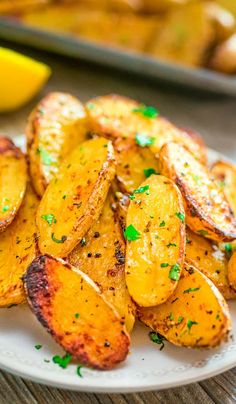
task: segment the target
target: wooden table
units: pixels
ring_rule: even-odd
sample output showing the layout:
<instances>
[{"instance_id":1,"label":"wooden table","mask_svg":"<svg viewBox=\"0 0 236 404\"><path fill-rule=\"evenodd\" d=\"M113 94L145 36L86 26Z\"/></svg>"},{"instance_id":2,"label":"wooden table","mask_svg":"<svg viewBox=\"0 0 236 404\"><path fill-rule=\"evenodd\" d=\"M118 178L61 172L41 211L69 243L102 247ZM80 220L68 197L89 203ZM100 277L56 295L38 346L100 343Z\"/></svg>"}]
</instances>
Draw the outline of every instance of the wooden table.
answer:
<instances>
[{"instance_id":1,"label":"wooden table","mask_svg":"<svg viewBox=\"0 0 236 404\"><path fill-rule=\"evenodd\" d=\"M180 126L193 128L201 133L209 146L223 152L230 157L236 159L236 99L203 94L170 87L163 83L151 83L137 77L72 60L48 55L44 53L22 48L8 44L9 47L15 48L46 62L53 68L53 76L41 94L38 99L48 92L57 90L70 92L76 95L83 101L97 95L114 92L126 95L140 100L149 105L155 105L165 115ZM135 403L140 404L169 403L214 403L224 404L236 402L236 368L224 374L209 380L183 387L158 392L118 395L102 395L71 392L39 385L10 375L4 372L0 372L0 403L9 404L22 403L62 403L107 404L114 403L119 404ZM36 98L31 104L17 112L6 115L0 116L0 132L5 135L23 133L27 115L37 101Z\"/></svg>"}]
</instances>

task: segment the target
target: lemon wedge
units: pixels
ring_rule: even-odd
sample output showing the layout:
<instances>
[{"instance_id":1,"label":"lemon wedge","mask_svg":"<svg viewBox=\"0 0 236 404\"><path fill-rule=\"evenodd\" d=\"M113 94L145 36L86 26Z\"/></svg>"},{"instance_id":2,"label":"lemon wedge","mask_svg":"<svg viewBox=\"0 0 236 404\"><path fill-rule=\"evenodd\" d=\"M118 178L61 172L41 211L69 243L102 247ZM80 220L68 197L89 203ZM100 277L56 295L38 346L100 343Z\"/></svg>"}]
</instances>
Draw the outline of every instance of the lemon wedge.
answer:
<instances>
[{"instance_id":1,"label":"lemon wedge","mask_svg":"<svg viewBox=\"0 0 236 404\"><path fill-rule=\"evenodd\" d=\"M12 50L0 47L0 90L1 88L0 97L0 112L4 112L14 110L22 106L30 100L42 87L48 79L51 73L51 69L46 65L23 55Z\"/></svg>"}]
</instances>

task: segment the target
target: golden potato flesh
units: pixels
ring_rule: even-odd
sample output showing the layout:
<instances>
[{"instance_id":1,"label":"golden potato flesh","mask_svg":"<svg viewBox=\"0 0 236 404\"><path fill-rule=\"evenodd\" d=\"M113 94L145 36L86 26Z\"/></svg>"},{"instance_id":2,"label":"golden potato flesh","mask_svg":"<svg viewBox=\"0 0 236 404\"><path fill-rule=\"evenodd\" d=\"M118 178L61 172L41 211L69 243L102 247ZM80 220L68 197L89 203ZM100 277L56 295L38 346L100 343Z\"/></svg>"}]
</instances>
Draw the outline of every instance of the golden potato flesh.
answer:
<instances>
[{"instance_id":1,"label":"golden potato flesh","mask_svg":"<svg viewBox=\"0 0 236 404\"><path fill-rule=\"evenodd\" d=\"M193 155L182 146L176 143L169 143L164 145L160 153L160 169L161 173L174 181L179 188L183 196L185 204L186 221L191 230L207 238L217 241L232 240L236 238L236 221L231 209L222 189L219 188L208 169L195 159Z\"/></svg>"},{"instance_id":2,"label":"golden potato flesh","mask_svg":"<svg viewBox=\"0 0 236 404\"><path fill-rule=\"evenodd\" d=\"M215 347L225 340L231 328L230 313L226 302L218 290L210 280L203 274L195 268L186 264L179 282L174 292L165 303L159 306L151 308L140 308L138 311L139 318L143 323L162 335L169 341L175 345L196 348Z\"/></svg>"},{"instance_id":3,"label":"golden potato flesh","mask_svg":"<svg viewBox=\"0 0 236 404\"><path fill-rule=\"evenodd\" d=\"M112 180L115 174L115 168L114 151L111 142L103 138L96 138L87 141L77 147L64 161L61 166L56 178L50 183L41 201L38 209L36 222L38 227L40 236L39 243L39 248L42 253L48 253L60 257L66 257L79 242L93 224L98 218L102 209L109 188Z\"/></svg>"},{"instance_id":4,"label":"golden potato flesh","mask_svg":"<svg viewBox=\"0 0 236 404\"><path fill-rule=\"evenodd\" d=\"M183 204L181 195L178 189L172 181L162 176L152 175L133 193L128 210L126 224L126 229L124 233L127 240L126 259L126 280L129 292L134 301L139 305L145 307L154 306L163 303L174 291L179 280L184 260L185 246L185 235L184 212Z\"/></svg>"},{"instance_id":5,"label":"golden potato flesh","mask_svg":"<svg viewBox=\"0 0 236 404\"><path fill-rule=\"evenodd\" d=\"M42 196L48 184L55 176L65 156L79 144L86 140L88 130L86 113L84 108L78 99L67 93L53 92L43 98L29 116L26 132L27 136L27 146L29 158L29 165L32 181L35 189L38 195Z\"/></svg>"},{"instance_id":6,"label":"golden potato flesh","mask_svg":"<svg viewBox=\"0 0 236 404\"><path fill-rule=\"evenodd\" d=\"M211 170L211 171L217 182L219 186L219 187L224 188L223 189L232 209L234 213L235 216L236 214L236 166L229 162L223 161L217 161L213 166Z\"/></svg>"},{"instance_id":7,"label":"golden potato flesh","mask_svg":"<svg viewBox=\"0 0 236 404\"><path fill-rule=\"evenodd\" d=\"M231 257L229 261L228 268L228 276L229 282L231 286L234 290L236 293L236 252L234 252Z\"/></svg>"}]
</instances>

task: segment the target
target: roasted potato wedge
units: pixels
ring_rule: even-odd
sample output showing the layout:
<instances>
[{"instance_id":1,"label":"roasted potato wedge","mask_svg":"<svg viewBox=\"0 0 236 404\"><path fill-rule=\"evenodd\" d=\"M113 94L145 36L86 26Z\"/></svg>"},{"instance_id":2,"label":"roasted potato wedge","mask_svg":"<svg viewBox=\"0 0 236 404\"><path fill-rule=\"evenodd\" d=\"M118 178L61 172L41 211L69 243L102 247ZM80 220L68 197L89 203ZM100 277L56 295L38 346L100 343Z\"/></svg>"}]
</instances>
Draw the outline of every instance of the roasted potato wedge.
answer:
<instances>
[{"instance_id":1,"label":"roasted potato wedge","mask_svg":"<svg viewBox=\"0 0 236 404\"><path fill-rule=\"evenodd\" d=\"M27 180L27 168L24 155L19 148L17 148L9 138L0 137L0 211L0 232L4 231L10 224L13 220L23 200L26 188Z\"/></svg>"},{"instance_id":2,"label":"roasted potato wedge","mask_svg":"<svg viewBox=\"0 0 236 404\"><path fill-rule=\"evenodd\" d=\"M125 97L114 94L110 94L92 99L86 103L86 107L90 123L90 130L102 136L107 137L113 140L117 138L133 138L140 147L149 147L154 154L158 154L161 148L166 142L175 141L184 145L200 160L205 163L207 156L202 154L202 149L197 142L182 130L178 128L162 117L158 116L158 111L153 107L148 107L133 100Z\"/></svg>"},{"instance_id":3,"label":"roasted potato wedge","mask_svg":"<svg viewBox=\"0 0 236 404\"><path fill-rule=\"evenodd\" d=\"M228 276L229 282L231 286L235 291L236 293L236 252L234 252L231 257L229 261L228 268Z\"/></svg>"},{"instance_id":4,"label":"roasted potato wedge","mask_svg":"<svg viewBox=\"0 0 236 404\"><path fill-rule=\"evenodd\" d=\"M177 285L181 272L183 264L185 251L185 235L184 212L182 197L176 185L170 180L162 176L156 175L152 175L133 193L128 210L126 224L125 236L127 240L126 259L126 280L129 292L134 301L141 306L148 307L160 304L167 300L169 296L173 293Z\"/></svg>"},{"instance_id":5,"label":"roasted potato wedge","mask_svg":"<svg viewBox=\"0 0 236 404\"><path fill-rule=\"evenodd\" d=\"M160 153L160 169L161 173L174 181L178 186L184 198L186 217L186 221L191 230L210 239L214 240L218 242L226 240L232 240L236 238L236 221L231 209L222 189L220 189L214 181L209 170L194 158L194 156L181 145L176 143L169 143L164 145Z\"/></svg>"},{"instance_id":6,"label":"roasted potato wedge","mask_svg":"<svg viewBox=\"0 0 236 404\"><path fill-rule=\"evenodd\" d=\"M96 138L87 141L76 147L72 153L65 159L61 166L56 178L48 186L39 206L36 221L40 233L39 246L40 250L43 254L48 253L58 257L66 257L79 242L93 224L98 218L102 209L111 182L115 174L115 168L114 151L111 142L104 138Z\"/></svg>"},{"instance_id":7,"label":"roasted potato wedge","mask_svg":"<svg viewBox=\"0 0 236 404\"><path fill-rule=\"evenodd\" d=\"M148 177L153 173L158 174L158 160L148 147L143 148L137 145L134 139L124 139L120 138L115 141L114 146L116 154L117 167L116 174L116 178L121 192L127 193L131 193Z\"/></svg>"},{"instance_id":8,"label":"roasted potato wedge","mask_svg":"<svg viewBox=\"0 0 236 404\"><path fill-rule=\"evenodd\" d=\"M211 171L213 175L218 183L219 186L222 187L233 211L235 216L236 216L236 166L229 162L223 161L217 161L212 167Z\"/></svg>"},{"instance_id":9,"label":"roasted potato wedge","mask_svg":"<svg viewBox=\"0 0 236 404\"><path fill-rule=\"evenodd\" d=\"M80 270L73 267L61 260L48 256L40 256L33 261L24 277L24 283L27 296L30 307L41 323L53 337L66 351L72 355L82 363L98 369L109 369L118 363L124 360L128 352L130 341L123 322L115 310L112 305L108 304L106 300L92 280Z\"/></svg>"},{"instance_id":10,"label":"roasted potato wedge","mask_svg":"<svg viewBox=\"0 0 236 404\"><path fill-rule=\"evenodd\" d=\"M139 308L138 313L139 318L143 323L162 335L169 341L175 345L196 348L215 347L225 340L231 328L230 316L228 307L223 297L211 281L203 274L195 268L186 264L177 287L174 292L165 303L159 306L151 308Z\"/></svg>"},{"instance_id":11,"label":"roasted potato wedge","mask_svg":"<svg viewBox=\"0 0 236 404\"><path fill-rule=\"evenodd\" d=\"M36 211L39 203L38 199L31 186L28 184L25 196L23 200L22 204L16 217L12 224L6 229L4 233L0 234L0 307L7 307L18 304L23 303L26 299L23 286L22 278L28 266L36 256L36 250L37 248L35 239L36 231L36 225L35 221Z\"/></svg>"},{"instance_id":12,"label":"roasted potato wedge","mask_svg":"<svg viewBox=\"0 0 236 404\"><path fill-rule=\"evenodd\" d=\"M209 67L220 72L228 74L232 74L236 72L236 34L233 34L233 35L223 42L218 45L215 49L211 59L209 63Z\"/></svg>"},{"instance_id":13,"label":"roasted potato wedge","mask_svg":"<svg viewBox=\"0 0 236 404\"><path fill-rule=\"evenodd\" d=\"M122 192L116 192L114 196L115 197L115 201L113 205L115 211L121 227L123 230L124 231L126 227L126 220L128 208L130 201L129 195L121 193Z\"/></svg>"},{"instance_id":14,"label":"roasted potato wedge","mask_svg":"<svg viewBox=\"0 0 236 404\"><path fill-rule=\"evenodd\" d=\"M218 245L203 237L192 232L191 230L187 229L186 256L186 262L195 267L199 270L210 279L219 290L226 299L236 298L236 293L230 286L228 279L228 260L225 252L221 251Z\"/></svg>"},{"instance_id":15,"label":"roasted potato wedge","mask_svg":"<svg viewBox=\"0 0 236 404\"><path fill-rule=\"evenodd\" d=\"M105 203L100 217L81 241L70 254L68 259L71 264L77 267L91 278L101 290L107 301L111 303L118 312L120 316L125 322L128 332L131 332L134 324L133 305L126 286L125 275L125 244L121 228L113 210L111 205L113 200L110 192Z\"/></svg>"},{"instance_id":16,"label":"roasted potato wedge","mask_svg":"<svg viewBox=\"0 0 236 404\"><path fill-rule=\"evenodd\" d=\"M207 2L205 5L207 16L210 20L213 26L214 31L215 35L215 42L219 43L223 41L233 34L233 33L235 29L235 19L232 13L225 8L220 6L221 5L211 2Z\"/></svg>"},{"instance_id":17,"label":"roasted potato wedge","mask_svg":"<svg viewBox=\"0 0 236 404\"><path fill-rule=\"evenodd\" d=\"M86 113L84 108L78 99L67 93L53 92L43 98L29 116L26 132L27 136L27 147L29 159L29 164L30 172L33 184L36 191L39 196L43 196L45 190L50 181L54 178L65 156L79 144L86 140L88 129Z\"/></svg>"}]
</instances>

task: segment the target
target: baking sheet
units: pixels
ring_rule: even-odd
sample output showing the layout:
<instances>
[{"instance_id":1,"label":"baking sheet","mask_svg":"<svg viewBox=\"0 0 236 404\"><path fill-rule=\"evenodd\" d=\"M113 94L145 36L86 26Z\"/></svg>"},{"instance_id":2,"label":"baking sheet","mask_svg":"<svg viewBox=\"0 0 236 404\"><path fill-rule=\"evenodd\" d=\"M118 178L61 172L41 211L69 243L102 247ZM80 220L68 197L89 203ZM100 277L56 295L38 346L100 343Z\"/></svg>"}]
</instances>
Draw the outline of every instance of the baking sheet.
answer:
<instances>
[{"instance_id":1,"label":"baking sheet","mask_svg":"<svg viewBox=\"0 0 236 404\"><path fill-rule=\"evenodd\" d=\"M155 59L149 56L129 51L129 52L121 50L108 48L82 39L74 38L72 36L51 32L42 31L34 28L24 26L14 20L7 18L0 18L0 38L9 40L28 45L56 53L97 63L104 66L109 66L138 74L142 77L146 77L155 80L164 80L173 83L210 92L220 93L230 95L236 95L236 76L230 76L204 69L197 69L180 66Z\"/></svg>"}]
</instances>

